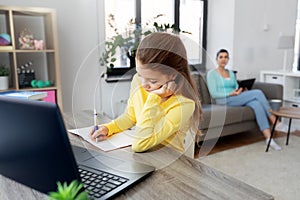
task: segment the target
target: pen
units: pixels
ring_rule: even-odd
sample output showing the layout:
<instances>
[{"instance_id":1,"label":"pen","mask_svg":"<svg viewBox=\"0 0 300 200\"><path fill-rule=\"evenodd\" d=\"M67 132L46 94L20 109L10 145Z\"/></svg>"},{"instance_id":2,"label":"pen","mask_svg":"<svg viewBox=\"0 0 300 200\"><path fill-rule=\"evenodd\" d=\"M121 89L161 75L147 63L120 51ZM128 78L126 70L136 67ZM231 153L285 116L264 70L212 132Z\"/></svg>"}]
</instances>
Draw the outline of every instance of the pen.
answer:
<instances>
[{"instance_id":1,"label":"pen","mask_svg":"<svg viewBox=\"0 0 300 200\"><path fill-rule=\"evenodd\" d=\"M98 129L98 115L96 111L96 109L94 109L94 131L97 131ZM98 142L98 138L96 138L96 142Z\"/></svg>"}]
</instances>

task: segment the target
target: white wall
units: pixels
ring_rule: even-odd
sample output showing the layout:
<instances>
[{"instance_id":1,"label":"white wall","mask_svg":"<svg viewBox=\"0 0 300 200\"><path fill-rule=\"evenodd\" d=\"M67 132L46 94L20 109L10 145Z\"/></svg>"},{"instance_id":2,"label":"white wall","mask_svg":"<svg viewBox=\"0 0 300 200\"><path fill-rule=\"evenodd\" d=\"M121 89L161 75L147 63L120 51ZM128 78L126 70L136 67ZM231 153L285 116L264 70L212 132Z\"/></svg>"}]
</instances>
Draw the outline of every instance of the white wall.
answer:
<instances>
[{"instance_id":1,"label":"white wall","mask_svg":"<svg viewBox=\"0 0 300 200\"><path fill-rule=\"evenodd\" d=\"M238 70L238 78L254 77L259 78L259 74L260 70L278 70L283 68L283 60L284 50L277 49L278 39L280 35L295 35L295 29L297 6L297 0L290 0L286 1L282 0L211 0L209 4L208 32L208 53L214 57L217 50L224 47L229 50L231 59L229 65L232 68ZM288 50L288 66L291 68L293 60L293 49ZM226 24L229 27L225 28Z\"/></svg>"},{"instance_id":2,"label":"white wall","mask_svg":"<svg viewBox=\"0 0 300 200\"><path fill-rule=\"evenodd\" d=\"M101 69L98 63L98 50L97 46L99 41L103 41L104 36L99 33L100 27L103 27L104 19L101 15L104 16L102 11L103 5L103 0L62 0L46 0L42 1L38 0L28 0L24 1L14 0L1 0L0 5L36 7L47 7L56 9L57 14L59 50L61 74L63 103L64 111L72 111L72 101L76 110L89 109L93 108L94 104L94 93L98 80ZM81 73L76 77L78 71ZM73 85L75 91L73 94ZM98 103L96 107L100 107Z\"/></svg>"},{"instance_id":3,"label":"white wall","mask_svg":"<svg viewBox=\"0 0 300 200\"><path fill-rule=\"evenodd\" d=\"M258 78L260 70L278 70L283 69L283 60L284 50L277 48L279 36L282 35L295 35L295 30L297 6L297 0L290 0L286 1L280 0L254 0L250 1L242 0L236 0L236 6L235 31L234 54L235 54L234 63L240 72L241 70L240 76L254 76ZM292 69L293 53L293 49L288 50L288 61L287 68Z\"/></svg>"},{"instance_id":4,"label":"white wall","mask_svg":"<svg viewBox=\"0 0 300 200\"><path fill-rule=\"evenodd\" d=\"M224 48L231 52L233 52L234 32L234 22L235 4L235 0L209 0L208 3L208 17L207 40L207 51L209 66L207 66L208 69L215 67L216 63L216 54L219 49ZM232 62L231 59L228 65L231 66ZM231 53L230 57L235 56ZM214 66L210 66L212 62Z\"/></svg>"}]
</instances>

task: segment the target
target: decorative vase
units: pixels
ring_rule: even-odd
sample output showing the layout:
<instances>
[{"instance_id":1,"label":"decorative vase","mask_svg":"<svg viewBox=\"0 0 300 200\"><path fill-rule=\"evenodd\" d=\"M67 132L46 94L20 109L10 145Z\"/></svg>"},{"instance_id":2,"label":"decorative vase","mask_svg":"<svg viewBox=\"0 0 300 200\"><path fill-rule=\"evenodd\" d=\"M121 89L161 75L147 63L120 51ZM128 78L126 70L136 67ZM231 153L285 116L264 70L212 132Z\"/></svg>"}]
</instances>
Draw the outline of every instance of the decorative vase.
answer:
<instances>
[{"instance_id":1,"label":"decorative vase","mask_svg":"<svg viewBox=\"0 0 300 200\"><path fill-rule=\"evenodd\" d=\"M7 90L9 86L9 77L7 76L0 76L0 90Z\"/></svg>"},{"instance_id":2,"label":"decorative vase","mask_svg":"<svg viewBox=\"0 0 300 200\"><path fill-rule=\"evenodd\" d=\"M130 68L135 68L136 67L135 58L136 54L136 50L132 50L127 52L127 57L129 58L130 62Z\"/></svg>"}]
</instances>

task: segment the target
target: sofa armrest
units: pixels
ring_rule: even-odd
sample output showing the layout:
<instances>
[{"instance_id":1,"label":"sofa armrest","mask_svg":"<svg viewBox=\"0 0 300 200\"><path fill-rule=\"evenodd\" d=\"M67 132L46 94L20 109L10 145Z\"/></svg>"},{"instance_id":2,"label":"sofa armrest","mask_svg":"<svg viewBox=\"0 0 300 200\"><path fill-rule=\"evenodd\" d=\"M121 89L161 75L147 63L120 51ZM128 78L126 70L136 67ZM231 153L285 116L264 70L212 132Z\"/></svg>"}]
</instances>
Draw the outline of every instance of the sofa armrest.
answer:
<instances>
[{"instance_id":1,"label":"sofa armrest","mask_svg":"<svg viewBox=\"0 0 300 200\"><path fill-rule=\"evenodd\" d=\"M252 88L253 89L260 89L265 95L267 99L283 99L283 86L280 84L269 83L261 82L255 82Z\"/></svg>"}]
</instances>

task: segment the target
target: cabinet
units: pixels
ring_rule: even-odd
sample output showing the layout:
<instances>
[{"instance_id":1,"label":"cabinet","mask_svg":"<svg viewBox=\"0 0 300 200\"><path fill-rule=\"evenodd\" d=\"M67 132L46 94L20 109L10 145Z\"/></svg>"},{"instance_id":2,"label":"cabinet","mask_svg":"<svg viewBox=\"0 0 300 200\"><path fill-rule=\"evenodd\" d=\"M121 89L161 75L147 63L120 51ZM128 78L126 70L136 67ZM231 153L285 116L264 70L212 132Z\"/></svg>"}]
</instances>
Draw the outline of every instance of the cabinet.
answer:
<instances>
[{"instance_id":1,"label":"cabinet","mask_svg":"<svg viewBox=\"0 0 300 200\"><path fill-rule=\"evenodd\" d=\"M287 71L261 71L260 74L260 81L263 82L273 83L282 84L283 86L283 100L284 100L283 104L284 106L293 107L300 107L300 73ZM292 120L292 125L296 127L296 128L300 130L300 120ZM288 123L286 119L284 119L284 123Z\"/></svg>"},{"instance_id":2,"label":"cabinet","mask_svg":"<svg viewBox=\"0 0 300 200\"><path fill-rule=\"evenodd\" d=\"M283 85L283 100L286 102L294 103L296 104L300 104L300 98L299 94L300 88L300 73L293 72L275 71L261 71L260 76L260 81L262 82L275 83Z\"/></svg>"},{"instance_id":3,"label":"cabinet","mask_svg":"<svg viewBox=\"0 0 300 200\"><path fill-rule=\"evenodd\" d=\"M0 33L4 33L10 35L11 39L11 44L8 46L0 46L0 64L7 66L10 70L9 83L9 90L32 90L30 91L39 90L45 91L53 97L48 98L55 102L62 108L60 73L57 34L56 13L54 9L44 8L22 7L18 7L0 6ZM43 41L44 45L40 48L33 47L31 48L21 48L19 38L22 32L26 32L34 38L31 40ZM24 73L28 78L30 74L33 75L36 80L47 81L53 82L50 86L39 88L32 87L29 85L24 84Z\"/></svg>"}]
</instances>

